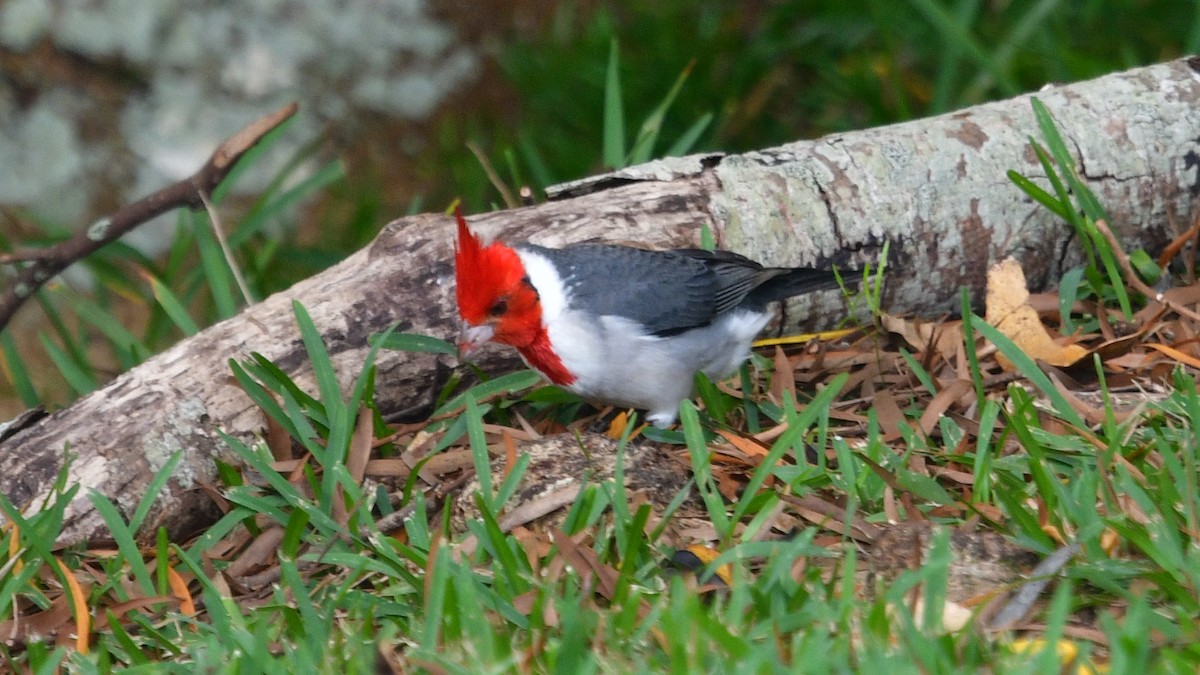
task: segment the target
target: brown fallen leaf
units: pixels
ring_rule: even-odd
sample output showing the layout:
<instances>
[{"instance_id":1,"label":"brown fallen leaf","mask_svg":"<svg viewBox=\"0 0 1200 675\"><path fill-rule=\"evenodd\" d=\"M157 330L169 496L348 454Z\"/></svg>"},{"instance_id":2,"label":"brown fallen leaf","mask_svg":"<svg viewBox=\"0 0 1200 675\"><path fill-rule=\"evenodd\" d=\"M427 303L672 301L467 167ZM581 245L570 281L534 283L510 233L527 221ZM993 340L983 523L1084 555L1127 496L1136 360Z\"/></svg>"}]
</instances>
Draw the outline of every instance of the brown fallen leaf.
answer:
<instances>
[{"instance_id":1,"label":"brown fallen leaf","mask_svg":"<svg viewBox=\"0 0 1200 675\"><path fill-rule=\"evenodd\" d=\"M584 580L584 585L593 587L596 593L608 600L615 598L619 574L616 569L601 562L598 556L591 548L579 545L576 541L559 529L555 528L550 531L552 539L562 557Z\"/></svg>"},{"instance_id":2,"label":"brown fallen leaf","mask_svg":"<svg viewBox=\"0 0 1200 675\"><path fill-rule=\"evenodd\" d=\"M961 322L955 321L927 322L917 318L907 319L884 313L880 319L885 329L902 337L911 347L919 352L932 348L947 361L951 361L963 339Z\"/></svg>"},{"instance_id":3,"label":"brown fallen leaf","mask_svg":"<svg viewBox=\"0 0 1200 675\"><path fill-rule=\"evenodd\" d=\"M1042 324L1035 309L1028 304L1029 295L1024 274L1018 261L1010 257L992 266L988 275L986 321L1010 339L1023 351L1033 359L1039 359L1056 366L1069 367L1088 355L1088 351L1079 345L1061 345L1055 342ZM1001 367L1009 371L1015 370L1014 364L997 352L996 358Z\"/></svg>"},{"instance_id":4,"label":"brown fallen leaf","mask_svg":"<svg viewBox=\"0 0 1200 675\"><path fill-rule=\"evenodd\" d=\"M919 427L924 435L929 436L937 425L939 420L959 398L974 391L974 386L970 381L962 380L953 380L940 390L928 404L919 421Z\"/></svg>"},{"instance_id":5,"label":"brown fallen leaf","mask_svg":"<svg viewBox=\"0 0 1200 675\"><path fill-rule=\"evenodd\" d=\"M1155 350L1163 354L1180 363L1196 368L1200 368L1200 359L1198 359L1170 346L1158 343L1148 343L1146 346Z\"/></svg>"},{"instance_id":6,"label":"brown fallen leaf","mask_svg":"<svg viewBox=\"0 0 1200 675\"><path fill-rule=\"evenodd\" d=\"M884 433L884 441L890 443L902 438L901 423L905 421L904 415L893 393L886 389L875 392L873 399L873 405L880 428Z\"/></svg>"}]
</instances>

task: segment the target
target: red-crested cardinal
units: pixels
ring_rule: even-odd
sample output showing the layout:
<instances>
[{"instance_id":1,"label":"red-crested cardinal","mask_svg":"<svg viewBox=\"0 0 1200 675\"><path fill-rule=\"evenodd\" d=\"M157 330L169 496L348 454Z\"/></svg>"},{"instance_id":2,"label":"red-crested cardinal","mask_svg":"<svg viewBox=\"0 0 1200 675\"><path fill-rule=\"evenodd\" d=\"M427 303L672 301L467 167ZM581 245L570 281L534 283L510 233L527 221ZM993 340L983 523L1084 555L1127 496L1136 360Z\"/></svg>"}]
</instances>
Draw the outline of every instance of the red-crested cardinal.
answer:
<instances>
[{"instance_id":1,"label":"red-crested cardinal","mask_svg":"<svg viewBox=\"0 0 1200 675\"><path fill-rule=\"evenodd\" d=\"M696 371L715 380L729 376L748 358L751 342L771 318L766 309L772 301L838 285L833 271L800 268L767 268L734 252L693 249L654 251L618 245L584 244L555 249L528 244L482 243L459 214L456 253L456 296L462 325L457 348L462 359L489 340L515 347L525 362L552 383L591 400L648 411L648 421L660 427L674 423L680 402L691 395Z\"/></svg>"}]
</instances>

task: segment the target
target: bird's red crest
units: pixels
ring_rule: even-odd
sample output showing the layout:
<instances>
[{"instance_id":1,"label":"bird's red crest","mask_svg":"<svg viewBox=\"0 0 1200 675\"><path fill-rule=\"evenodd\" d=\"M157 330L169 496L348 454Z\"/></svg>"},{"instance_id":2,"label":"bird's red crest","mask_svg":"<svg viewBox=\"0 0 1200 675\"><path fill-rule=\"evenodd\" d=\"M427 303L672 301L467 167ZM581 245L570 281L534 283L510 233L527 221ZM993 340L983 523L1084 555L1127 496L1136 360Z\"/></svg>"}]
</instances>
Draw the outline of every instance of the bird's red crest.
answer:
<instances>
[{"instance_id":1,"label":"bird's red crest","mask_svg":"<svg viewBox=\"0 0 1200 675\"><path fill-rule=\"evenodd\" d=\"M460 316L470 324L475 325L485 322L496 307L496 303L519 286L524 275L523 266L515 251L502 243L494 242L485 246L475 234L471 232L460 211L456 208L457 228L458 232L456 250L456 294Z\"/></svg>"},{"instance_id":2,"label":"bird's red crest","mask_svg":"<svg viewBox=\"0 0 1200 675\"><path fill-rule=\"evenodd\" d=\"M520 257L515 250L499 242L494 242L485 246L469 228L460 211L456 210L458 234L456 249L456 292L460 316L468 326L491 326L493 341L516 347L529 364L556 384L569 385L577 379L566 368L550 343L548 333L542 325L542 312L538 294L528 277Z\"/></svg>"}]
</instances>

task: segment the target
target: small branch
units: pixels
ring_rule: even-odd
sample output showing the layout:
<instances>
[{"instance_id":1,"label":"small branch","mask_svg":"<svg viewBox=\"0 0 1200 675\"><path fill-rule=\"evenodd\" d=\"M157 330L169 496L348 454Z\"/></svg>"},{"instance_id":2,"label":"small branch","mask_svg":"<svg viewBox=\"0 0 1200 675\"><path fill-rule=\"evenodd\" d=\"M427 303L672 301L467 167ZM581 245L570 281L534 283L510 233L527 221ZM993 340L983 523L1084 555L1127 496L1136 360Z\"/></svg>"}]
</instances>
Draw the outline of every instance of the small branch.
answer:
<instances>
[{"instance_id":1,"label":"small branch","mask_svg":"<svg viewBox=\"0 0 1200 675\"><path fill-rule=\"evenodd\" d=\"M5 265L23 262L31 262L41 260L50 257L47 252L53 249L27 249L0 254L0 265Z\"/></svg>"},{"instance_id":2,"label":"small branch","mask_svg":"<svg viewBox=\"0 0 1200 675\"><path fill-rule=\"evenodd\" d=\"M205 191L198 191L209 216L210 224L222 252L247 305L253 305L256 301L252 294L230 247L218 214L214 206Z\"/></svg>"},{"instance_id":3,"label":"small branch","mask_svg":"<svg viewBox=\"0 0 1200 675\"><path fill-rule=\"evenodd\" d=\"M1098 231L1103 235L1123 272L1127 283L1136 290L1150 299L1159 300L1161 294L1156 291L1146 284L1133 269L1129 259L1115 236L1104 220L1099 220L1094 223Z\"/></svg>"},{"instance_id":4,"label":"small branch","mask_svg":"<svg viewBox=\"0 0 1200 675\"><path fill-rule=\"evenodd\" d=\"M1195 281L1195 262L1197 239L1200 235L1200 213L1197 213L1192 226L1184 233L1176 237L1163 251L1159 257L1158 262L1159 268L1165 270L1182 249L1190 243L1192 247L1191 255L1183 260L1187 274L1186 279L1190 282Z\"/></svg>"},{"instance_id":5,"label":"small branch","mask_svg":"<svg viewBox=\"0 0 1200 675\"><path fill-rule=\"evenodd\" d=\"M1115 235L1104 220L1099 220L1094 223L1097 229L1107 241L1115 256L1128 284L1146 297L1149 301L1160 303L1168 309L1180 315L1200 322L1200 314L1167 299L1164 293L1155 290L1145 283L1133 269L1127 254L1123 250Z\"/></svg>"},{"instance_id":6,"label":"small branch","mask_svg":"<svg viewBox=\"0 0 1200 675\"><path fill-rule=\"evenodd\" d=\"M988 631L1001 631L1013 629L1028 613L1049 583L1082 548L1077 542L1057 549L1057 550L1038 564L1029 574L1029 581L1023 584L1017 594L985 625Z\"/></svg>"},{"instance_id":7,"label":"small branch","mask_svg":"<svg viewBox=\"0 0 1200 675\"><path fill-rule=\"evenodd\" d=\"M205 199L225 177L240 158L263 139L266 134L294 115L298 108L297 103L291 103L255 121L220 144L206 163L193 175L122 207L111 215L98 220L66 241L41 251L10 254L1 262L10 263L25 260L32 261L20 270L0 295L0 329L4 328L24 303L32 297L45 283L68 267L144 223L165 212L182 207L197 209L203 208Z\"/></svg>"},{"instance_id":8,"label":"small branch","mask_svg":"<svg viewBox=\"0 0 1200 675\"><path fill-rule=\"evenodd\" d=\"M467 142L466 146L471 153L476 157L492 185L496 188L501 195L503 201L508 208L518 208L521 204L512 193L508 186L506 185L479 146L472 142Z\"/></svg>"}]
</instances>

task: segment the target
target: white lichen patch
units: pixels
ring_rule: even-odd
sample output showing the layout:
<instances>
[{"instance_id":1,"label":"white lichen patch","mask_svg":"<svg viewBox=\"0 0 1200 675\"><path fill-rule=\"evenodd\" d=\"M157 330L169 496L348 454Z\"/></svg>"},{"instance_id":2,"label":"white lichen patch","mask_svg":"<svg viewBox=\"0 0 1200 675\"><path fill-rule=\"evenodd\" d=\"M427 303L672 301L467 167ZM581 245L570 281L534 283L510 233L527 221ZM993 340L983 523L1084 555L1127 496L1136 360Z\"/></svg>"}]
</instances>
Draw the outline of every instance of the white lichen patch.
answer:
<instances>
[{"instance_id":1,"label":"white lichen patch","mask_svg":"<svg viewBox=\"0 0 1200 675\"><path fill-rule=\"evenodd\" d=\"M104 217L92 223L87 229L87 236L89 240L96 241L103 241L108 235L108 231L112 221L108 218Z\"/></svg>"},{"instance_id":2,"label":"white lichen patch","mask_svg":"<svg viewBox=\"0 0 1200 675\"><path fill-rule=\"evenodd\" d=\"M145 438L145 456L147 465L152 473L156 473L178 452L189 453L194 445L197 438L207 438L211 433L202 425L202 420L207 410L203 401L197 398L185 398L180 400L168 417L166 426L155 429L154 433ZM195 485L196 479L194 465L185 458L176 466L174 478L183 486Z\"/></svg>"}]
</instances>

